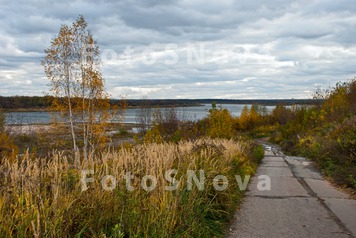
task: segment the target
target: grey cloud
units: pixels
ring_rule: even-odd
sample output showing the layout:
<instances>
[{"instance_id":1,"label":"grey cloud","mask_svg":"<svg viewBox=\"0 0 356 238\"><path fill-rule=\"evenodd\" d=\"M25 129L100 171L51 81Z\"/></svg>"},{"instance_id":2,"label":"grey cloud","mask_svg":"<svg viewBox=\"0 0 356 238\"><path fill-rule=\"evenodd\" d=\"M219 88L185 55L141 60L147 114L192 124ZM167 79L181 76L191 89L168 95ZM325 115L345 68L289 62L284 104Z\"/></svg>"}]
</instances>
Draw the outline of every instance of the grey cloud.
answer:
<instances>
[{"instance_id":1,"label":"grey cloud","mask_svg":"<svg viewBox=\"0 0 356 238\"><path fill-rule=\"evenodd\" d=\"M308 91L312 91L316 85L331 85L336 82L355 76L356 51L355 42L356 6L352 0L323 0L314 2L305 0L268 0L264 1L200 0L124 0L120 1L68 0L59 1L29 0L0 1L2 5L0 13L0 95L24 94L29 95L41 95L43 91L48 91L47 84L40 62L44 49L48 48L51 40L58 31L61 24L71 24L80 14L84 15L103 52L114 52L116 59L103 62L103 72L109 92L115 97L124 94L129 98L139 98L143 95L153 98L288 98L292 97L296 98L309 97ZM194 59L192 63L187 62L186 47L190 44L203 44L205 51L205 62L201 64ZM178 47L173 51L179 58L176 64L168 65L164 62L172 57L164 50L167 43L174 43ZM156 62L151 65L144 64L141 53L150 48L157 56ZM129 46L134 50L132 61L127 64L123 59L123 52ZM226 58L215 54L218 50L226 50Z\"/></svg>"}]
</instances>

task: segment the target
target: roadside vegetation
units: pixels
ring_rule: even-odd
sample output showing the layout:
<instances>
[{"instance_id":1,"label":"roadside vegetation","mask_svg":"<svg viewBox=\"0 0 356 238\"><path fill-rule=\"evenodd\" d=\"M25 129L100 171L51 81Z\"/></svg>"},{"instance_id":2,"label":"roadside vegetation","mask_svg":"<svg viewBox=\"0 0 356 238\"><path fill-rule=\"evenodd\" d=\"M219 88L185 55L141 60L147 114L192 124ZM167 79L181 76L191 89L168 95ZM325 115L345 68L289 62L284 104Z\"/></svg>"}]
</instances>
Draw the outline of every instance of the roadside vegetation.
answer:
<instances>
[{"instance_id":1,"label":"roadside vegetation","mask_svg":"<svg viewBox=\"0 0 356 238\"><path fill-rule=\"evenodd\" d=\"M247 142L240 142L224 139L200 139L193 142L165 143L160 144L154 143L122 147L101 152L97 155L93 155L75 166L72 158L64 156L62 152L56 152L45 158L33 158L27 153L14 162L6 161L0 166L1 176L0 215L0 237L164 237L206 237L221 236L224 232L226 224L232 216L243 194L234 176L239 175L242 181L255 170L257 161L261 159L261 154L252 150L253 146ZM226 189L219 191L213 187L214 179L218 175L224 175L228 182ZM157 178L155 187L151 190L143 189L142 182L146 175ZM193 182L190 190L187 174L189 170L193 171L204 186L202 190ZM86 176L94 179L87 183L87 190L82 192L81 171L94 171ZM123 178L128 171L132 173L131 188L127 188L127 181ZM103 179L105 175L114 176L104 181L105 186L112 187L115 182L113 191L103 190ZM166 190L165 186L172 187L176 185L178 189ZM147 186L152 187L152 180L147 180ZM219 186L224 186L224 180L219 180ZM165 175L171 170L176 170L171 174ZM172 180L165 180L168 175Z\"/></svg>"},{"instance_id":2,"label":"roadside vegetation","mask_svg":"<svg viewBox=\"0 0 356 238\"><path fill-rule=\"evenodd\" d=\"M313 106L309 105L297 105L291 106L277 105L272 112L267 112L263 106L254 105L249 109L245 107L239 118L236 119L235 127L238 133L243 133L248 136L254 138L258 138L269 137L270 141L281 145L282 149L288 153L294 155L304 156L312 160L321 170L325 175L341 186L351 188L355 193L356 189L356 78L343 82L339 82L333 88L326 90L316 90L313 97L324 102Z\"/></svg>"},{"instance_id":3,"label":"roadside vegetation","mask_svg":"<svg viewBox=\"0 0 356 238\"><path fill-rule=\"evenodd\" d=\"M292 154L305 156L313 160L325 174L339 184L356 190L356 78L343 83L339 83L333 88L329 90L316 92L315 97L326 99L321 106L307 107L283 108L280 115L289 119L285 122L280 124L277 130L272 137L272 140L280 144L284 150Z\"/></svg>"}]
</instances>

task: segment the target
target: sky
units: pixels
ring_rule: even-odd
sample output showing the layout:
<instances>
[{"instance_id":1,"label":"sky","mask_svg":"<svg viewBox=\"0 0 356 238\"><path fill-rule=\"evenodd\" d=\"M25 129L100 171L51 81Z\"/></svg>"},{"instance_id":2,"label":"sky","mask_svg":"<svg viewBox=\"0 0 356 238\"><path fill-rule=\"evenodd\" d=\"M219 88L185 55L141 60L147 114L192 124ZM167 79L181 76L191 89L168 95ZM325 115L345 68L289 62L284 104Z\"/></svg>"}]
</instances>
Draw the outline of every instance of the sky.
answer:
<instances>
[{"instance_id":1,"label":"sky","mask_svg":"<svg viewBox=\"0 0 356 238\"><path fill-rule=\"evenodd\" d=\"M49 48L52 38L58 34L61 25L66 24L70 25L81 14L86 18L89 28L100 46L102 63L102 72L106 82L106 88L112 98L124 97L130 99L148 98L152 99L169 98L175 99L192 98L258 99L309 98L317 88L329 88L339 81L345 81L356 76L356 0L242 0L238 1L228 0L95 0L64 0L58 1L36 0L0 0L0 96L25 95L43 95L49 93L49 81L46 77L41 63L45 49Z\"/></svg>"}]
</instances>

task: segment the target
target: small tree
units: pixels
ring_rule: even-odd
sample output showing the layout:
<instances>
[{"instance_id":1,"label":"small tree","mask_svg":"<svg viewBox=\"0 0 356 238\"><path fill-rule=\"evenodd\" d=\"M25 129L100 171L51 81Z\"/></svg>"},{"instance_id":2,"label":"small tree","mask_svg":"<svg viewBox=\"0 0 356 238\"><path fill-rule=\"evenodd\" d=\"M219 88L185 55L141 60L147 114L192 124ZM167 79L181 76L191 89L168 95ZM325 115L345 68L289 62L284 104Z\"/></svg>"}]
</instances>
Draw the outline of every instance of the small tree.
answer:
<instances>
[{"instance_id":1,"label":"small tree","mask_svg":"<svg viewBox=\"0 0 356 238\"><path fill-rule=\"evenodd\" d=\"M293 117L293 113L290 109L283 105L278 105L273 109L272 113L272 117L274 121L279 123L280 124L284 125L285 124L289 121L291 121Z\"/></svg>"},{"instance_id":2,"label":"small tree","mask_svg":"<svg viewBox=\"0 0 356 238\"><path fill-rule=\"evenodd\" d=\"M45 52L46 54L42 62L46 75L50 81L51 91L55 97L52 106L55 111L61 112L61 118L69 124L73 143L74 152L77 152L77 132L83 141L83 147L84 157L87 157L88 149L90 148L94 149L95 145L101 142L105 141L105 130L107 123L114 114L114 110L110 115L110 105L108 95L105 91L104 80L101 73L100 64L100 52L98 44L93 38L92 34L87 28L87 23L82 15L71 26L63 25L60 29L59 34L52 40L51 45Z\"/></svg>"},{"instance_id":3,"label":"small tree","mask_svg":"<svg viewBox=\"0 0 356 238\"><path fill-rule=\"evenodd\" d=\"M245 130L249 128L250 124L250 114L249 109L247 105L245 105L242 110L238 120L239 124L239 129Z\"/></svg>"},{"instance_id":4,"label":"small tree","mask_svg":"<svg viewBox=\"0 0 356 238\"><path fill-rule=\"evenodd\" d=\"M138 125L139 131L143 136L151 126L152 120L152 109L150 103L150 101L146 99L148 98L143 98L140 107L136 113L136 122Z\"/></svg>"},{"instance_id":5,"label":"small tree","mask_svg":"<svg viewBox=\"0 0 356 238\"><path fill-rule=\"evenodd\" d=\"M209 111L208 120L209 126L207 129L207 135L213 138L231 138L233 135L233 119L230 113L227 109L223 109L222 107L216 108L216 104L212 103L212 107Z\"/></svg>"},{"instance_id":6,"label":"small tree","mask_svg":"<svg viewBox=\"0 0 356 238\"><path fill-rule=\"evenodd\" d=\"M176 108L174 107L170 107L162 109L158 108L153 112L153 119L152 126L151 130L157 130L165 141L170 141L174 140L176 141L179 136L180 131L179 131L181 126L185 121L185 117L184 113L180 114L178 112Z\"/></svg>"}]
</instances>

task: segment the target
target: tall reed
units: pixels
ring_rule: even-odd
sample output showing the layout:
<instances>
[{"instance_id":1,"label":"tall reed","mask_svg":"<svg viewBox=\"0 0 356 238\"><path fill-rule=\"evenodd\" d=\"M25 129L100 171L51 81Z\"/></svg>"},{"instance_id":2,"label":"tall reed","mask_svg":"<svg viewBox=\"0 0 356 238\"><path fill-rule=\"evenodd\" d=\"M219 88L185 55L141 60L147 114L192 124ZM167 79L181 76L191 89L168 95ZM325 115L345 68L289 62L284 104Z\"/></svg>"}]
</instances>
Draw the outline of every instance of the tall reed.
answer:
<instances>
[{"instance_id":1,"label":"tall reed","mask_svg":"<svg viewBox=\"0 0 356 238\"><path fill-rule=\"evenodd\" d=\"M234 176L254 173L255 166L250 157L252 144L220 139L202 139L194 142L189 142L154 144L146 144L116 149L108 149L99 155L93 155L78 164L61 152L55 151L47 158L34 159L27 153L14 162L6 161L0 167L0 237L165 237L209 237L223 235L226 223L234 212L243 192L239 190ZM203 190L199 190L195 184L189 189L187 170L193 170L199 179L200 170L204 171L205 181ZM212 185L216 175L225 175L229 183L226 190L218 191ZM145 191L142 180L149 175L157 179L157 186L151 191ZM86 178L93 178L93 182L87 181L87 191L82 191L82 174L84 170L88 171L93 170L94 174L88 174ZM177 189L168 192L166 187L172 187L172 181L167 181L167 171L174 170L171 175L177 182ZM132 175L131 190L127 188L125 176L129 171ZM103 190L102 180L107 175L104 185L108 187L117 185L112 191ZM148 178L147 187L152 186L152 181Z\"/></svg>"}]
</instances>

